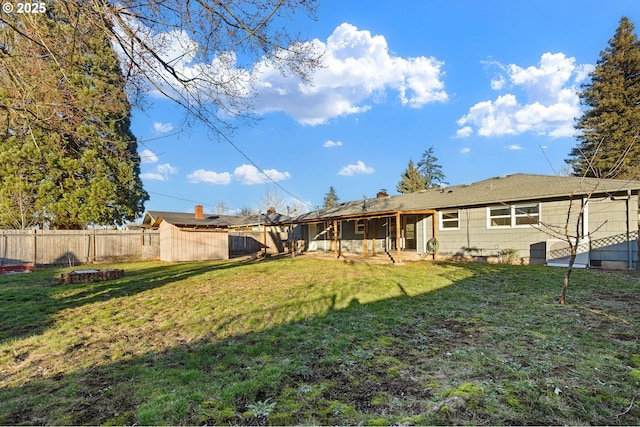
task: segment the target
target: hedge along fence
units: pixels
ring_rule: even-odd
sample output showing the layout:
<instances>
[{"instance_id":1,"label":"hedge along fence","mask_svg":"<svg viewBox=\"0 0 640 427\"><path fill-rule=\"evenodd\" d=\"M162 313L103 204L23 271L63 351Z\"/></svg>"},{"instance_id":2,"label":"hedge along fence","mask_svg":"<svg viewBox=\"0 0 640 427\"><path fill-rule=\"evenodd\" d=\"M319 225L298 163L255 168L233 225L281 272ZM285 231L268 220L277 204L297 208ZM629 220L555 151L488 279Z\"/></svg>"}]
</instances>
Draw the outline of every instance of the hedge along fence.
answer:
<instances>
[{"instance_id":1,"label":"hedge along fence","mask_svg":"<svg viewBox=\"0 0 640 427\"><path fill-rule=\"evenodd\" d=\"M76 265L95 262L137 260L154 260L159 258L160 239L158 231L138 230L134 231L124 230L1 230L0 235L0 265L30 264L35 265Z\"/></svg>"}]
</instances>

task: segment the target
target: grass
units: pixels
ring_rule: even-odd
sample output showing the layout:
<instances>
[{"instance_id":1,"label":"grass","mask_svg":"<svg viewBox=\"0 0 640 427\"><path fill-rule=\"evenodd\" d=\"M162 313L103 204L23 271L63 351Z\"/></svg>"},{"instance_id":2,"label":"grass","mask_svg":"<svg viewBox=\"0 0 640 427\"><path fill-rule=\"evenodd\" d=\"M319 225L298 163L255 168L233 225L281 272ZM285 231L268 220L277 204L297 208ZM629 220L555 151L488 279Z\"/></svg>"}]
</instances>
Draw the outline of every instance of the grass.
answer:
<instances>
[{"instance_id":1,"label":"grass","mask_svg":"<svg viewBox=\"0 0 640 427\"><path fill-rule=\"evenodd\" d=\"M127 272L122 279L78 285L59 284L57 278L65 269L42 270L29 274L0 276L0 424L182 425L207 424L285 425L296 424L330 425L453 424L577 424L640 425L640 278L637 274L574 270L566 307L556 304L564 271L545 267L476 264L412 263L402 266L355 264L303 258L279 260L172 264L152 263L116 265Z\"/></svg>"}]
</instances>

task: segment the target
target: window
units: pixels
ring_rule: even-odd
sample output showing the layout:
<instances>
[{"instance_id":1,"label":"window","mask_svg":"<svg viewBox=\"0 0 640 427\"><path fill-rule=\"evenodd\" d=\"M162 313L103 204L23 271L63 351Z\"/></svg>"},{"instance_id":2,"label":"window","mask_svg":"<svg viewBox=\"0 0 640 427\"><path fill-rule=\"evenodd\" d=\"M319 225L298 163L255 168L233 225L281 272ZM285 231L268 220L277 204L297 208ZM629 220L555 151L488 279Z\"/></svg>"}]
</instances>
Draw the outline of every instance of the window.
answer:
<instances>
[{"instance_id":1,"label":"window","mask_svg":"<svg viewBox=\"0 0 640 427\"><path fill-rule=\"evenodd\" d=\"M537 225L539 222L539 204L534 204L532 205L522 205L514 207L515 211L515 225Z\"/></svg>"},{"instance_id":2,"label":"window","mask_svg":"<svg viewBox=\"0 0 640 427\"><path fill-rule=\"evenodd\" d=\"M459 223L459 210L451 210L447 211L439 211L440 221L440 230L457 230L460 228Z\"/></svg>"},{"instance_id":3,"label":"window","mask_svg":"<svg viewBox=\"0 0 640 427\"><path fill-rule=\"evenodd\" d=\"M511 226L511 207L501 207L493 207L489 208L489 227L507 227Z\"/></svg>"},{"instance_id":4,"label":"window","mask_svg":"<svg viewBox=\"0 0 640 427\"><path fill-rule=\"evenodd\" d=\"M364 220L357 220L355 223L355 234L364 234L365 228L365 224Z\"/></svg>"},{"instance_id":5,"label":"window","mask_svg":"<svg viewBox=\"0 0 640 427\"><path fill-rule=\"evenodd\" d=\"M516 227L525 227L539 224L540 218L540 204L534 204L518 205L487 207L487 228L493 228Z\"/></svg>"}]
</instances>

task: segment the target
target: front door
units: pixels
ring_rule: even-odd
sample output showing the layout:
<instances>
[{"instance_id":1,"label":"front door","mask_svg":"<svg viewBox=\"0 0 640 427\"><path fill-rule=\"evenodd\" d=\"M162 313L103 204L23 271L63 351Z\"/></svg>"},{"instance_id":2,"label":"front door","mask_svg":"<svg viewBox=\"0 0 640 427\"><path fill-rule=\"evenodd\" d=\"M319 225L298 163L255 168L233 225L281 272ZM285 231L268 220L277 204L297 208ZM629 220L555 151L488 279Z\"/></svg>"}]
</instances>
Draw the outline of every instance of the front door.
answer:
<instances>
[{"instance_id":1,"label":"front door","mask_svg":"<svg viewBox=\"0 0 640 427\"><path fill-rule=\"evenodd\" d=\"M403 229L404 245L404 249L413 250L417 250L417 240L416 231L417 217L414 215L405 215L403 218Z\"/></svg>"}]
</instances>

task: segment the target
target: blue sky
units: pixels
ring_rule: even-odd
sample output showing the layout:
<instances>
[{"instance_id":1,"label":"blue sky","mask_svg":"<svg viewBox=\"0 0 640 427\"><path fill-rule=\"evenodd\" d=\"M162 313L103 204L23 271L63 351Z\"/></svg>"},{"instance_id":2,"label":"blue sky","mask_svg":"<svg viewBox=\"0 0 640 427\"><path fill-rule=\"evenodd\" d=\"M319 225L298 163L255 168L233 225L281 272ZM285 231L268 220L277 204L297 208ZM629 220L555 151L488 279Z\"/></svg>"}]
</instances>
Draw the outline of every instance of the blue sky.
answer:
<instances>
[{"instance_id":1,"label":"blue sky","mask_svg":"<svg viewBox=\"0 0 640 427\"><path fill-rule=\"evenodd\" d=\"M184 126L184 113L169 100L150 93L146 110L133 112L132 130L139 140L143 184L151 197L145 209L193 213L195 203L203 204L206 212L214 212L221 201L231 214L242 208L264 209L265 193L277 193L283 204L300 212L321 206L324 195L332 185L343 202L373 196L383 188L396 195L395 188L410 159L416 161L432 145L449 185L457 185L511 173L562 174L565 156L576 143L572 127L581 110L576 93L612 37L621 17L626 15L637 28L640 24L640 4L635 0L524 1L454 0L332 0L319 2L317 19L289 23L325 51L326 67L316 73L310 85L263 68L253 112L261 118L253 123L240 123L227 140L198 125ZM267 179L229 141L271 177ZM199 65L185 62L185 69Z\"/></svg>"}]
</instances>

